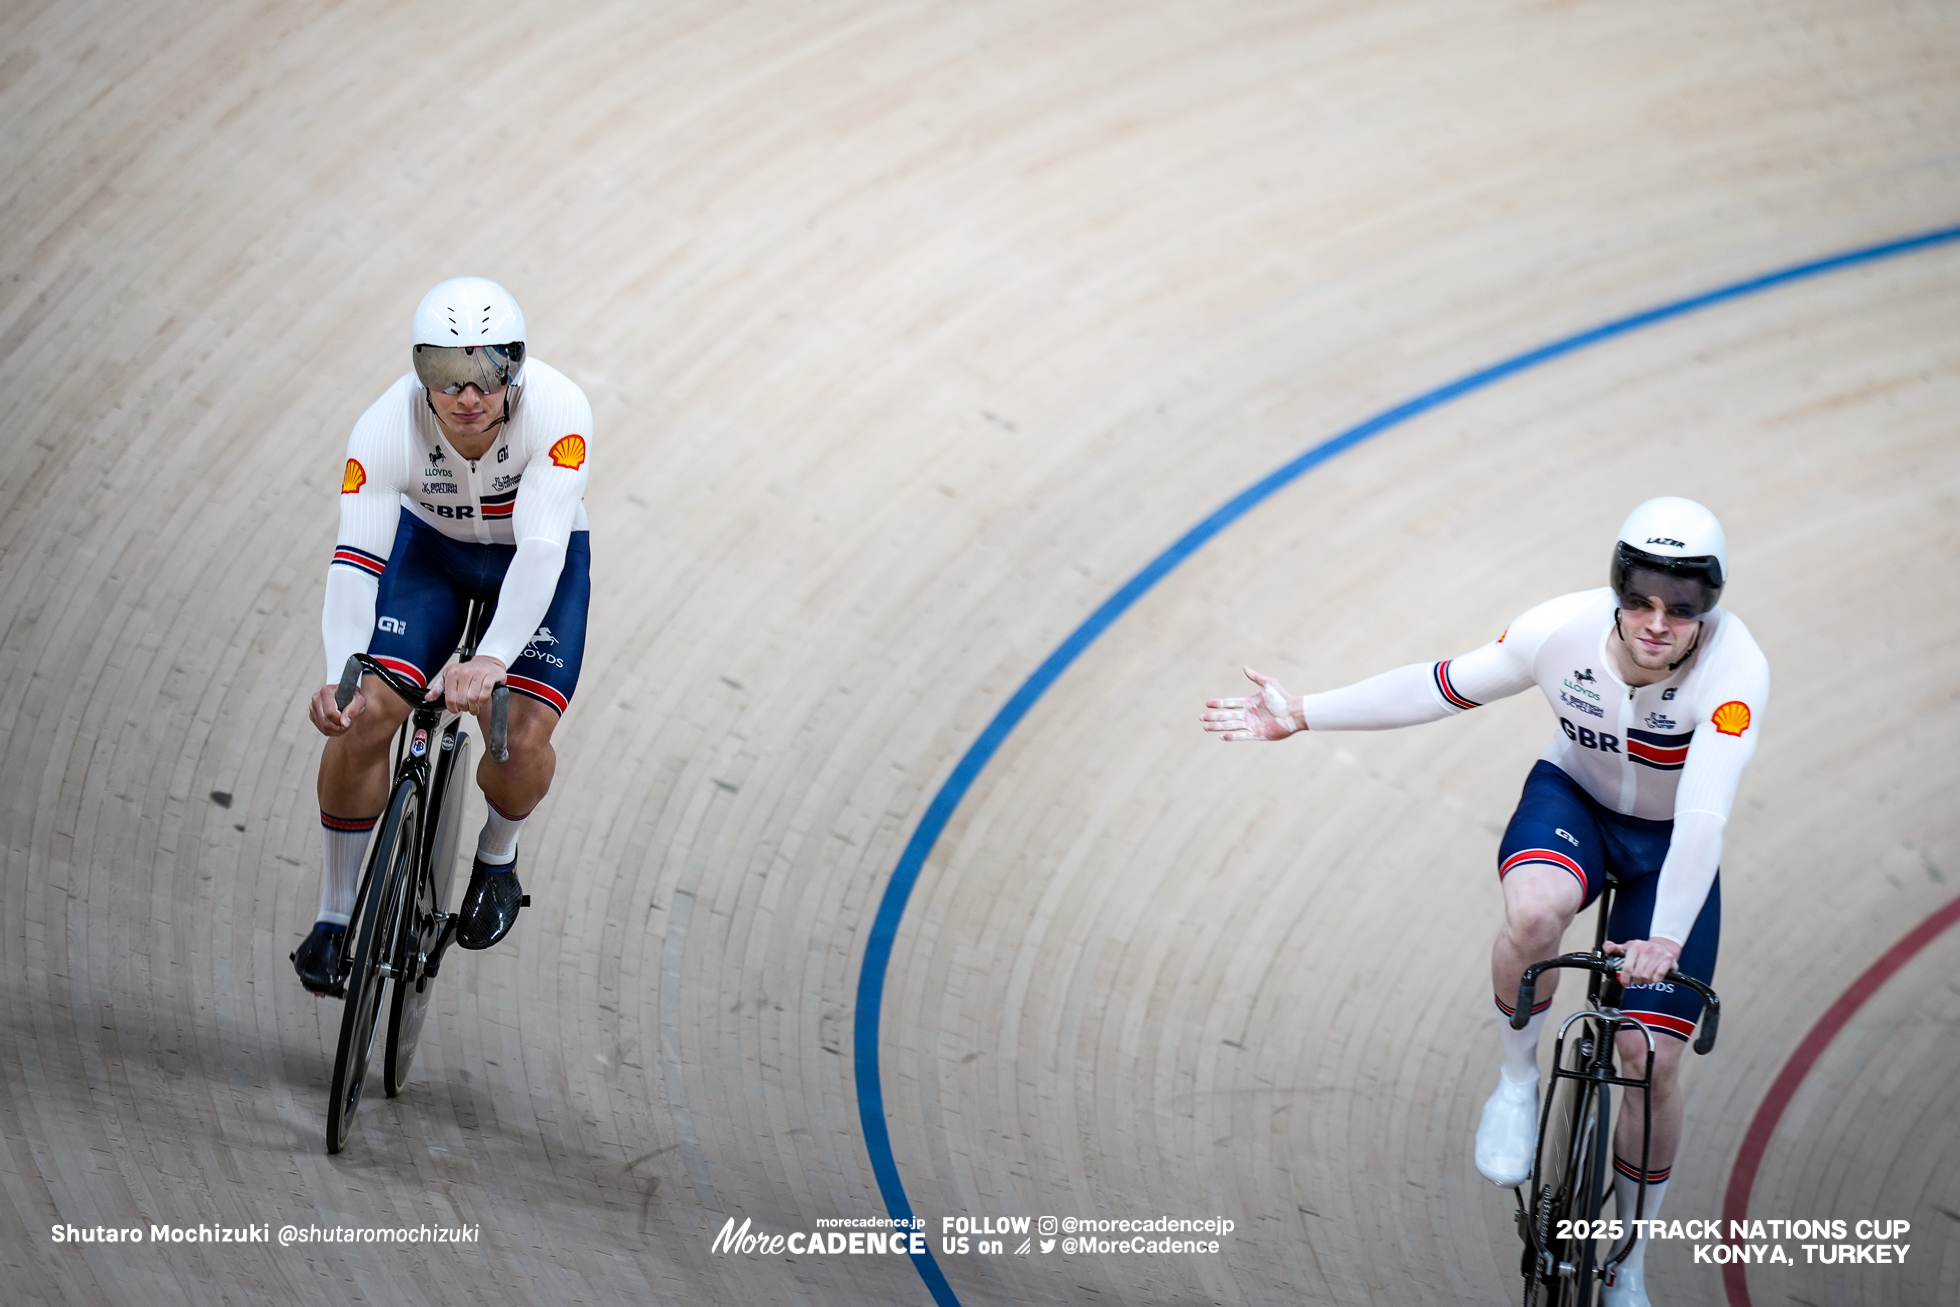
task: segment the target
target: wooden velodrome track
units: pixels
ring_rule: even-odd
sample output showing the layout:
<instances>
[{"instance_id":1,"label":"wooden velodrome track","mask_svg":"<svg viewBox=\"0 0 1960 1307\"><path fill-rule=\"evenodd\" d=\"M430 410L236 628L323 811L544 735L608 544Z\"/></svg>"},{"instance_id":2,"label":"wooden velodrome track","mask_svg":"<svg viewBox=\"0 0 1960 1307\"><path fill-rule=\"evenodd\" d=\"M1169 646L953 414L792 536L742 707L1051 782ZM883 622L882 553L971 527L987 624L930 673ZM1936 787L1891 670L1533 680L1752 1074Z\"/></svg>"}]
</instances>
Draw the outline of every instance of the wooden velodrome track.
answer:
<instances>
[{"instance_id":1,"label":"wooden velodrome track","mask_svg":"<svg viewBox=\"0 0 1960 1307\"><path fill-rule=\"evenodd\" d=\"M886 1212L861 1120L853 1036L870 927L905 845L978 733L1061 640L1145 563L1245 486L1331 434L1450 379L1608 319L1762 272L1960 221L1960 12L1939 4L1065 4L132 6L17 2L0 11L0 360L0 817L7 851L0 900L0 1297L8 1302L893 1303L930 1300L905 1258L712 1255L728 1216L777 1232ZM1084 651L981 770L919 875L890 950L876 1061L895 1169L937 1252L941 1216L1228 1216L1238 1224L1217 1256L936 1256L959 1303L1447 1303L1511 1301L1516 1260L1506 1198L1474 1175L1468 1142L1496 1060L1484 959L1499 910L1491 854L1548 716L1522 699L1420 731L1221 749L1195 719L1247 661L1306 689L1469 648L1546 595L1598 584L1620 515L1656 492L1705 499L1734 541L1733 606L1770 654L1776 694L1729 839L1723 1047L1692 1069L1689 1135L1667 1214L1719 1217L1751 1122L1764 1123L1751 1215L1911 1220L1905 1266L1752 1268L1755 1304L1927 1304L1960 1299L1960 930L1937 935L1874 991L1766 1118L1777 1073L1859 974L1959 893L1960 245L1944 244L1732 301L1529 370L1402 424L1302 477L1201 548ZM585 386L596 408L592 638L553 793L525 835L528 912L507 944L449 966L412 1091L365 1104L351 1149L326 1157L321 1122L339 1006L303 994L286 961L316 905L315 737L301 705L323 674L317 623L343 439L355 416L404 368L407 316L428 283L465 270L503 279L526 307L534 350ZM475 1225L481 1242L457 1248L57 1245L52 1225ZM1649 1258L1656 1304L1737 1302L1738 1286L1672 1243Z\"/></svg>"}]
</instances>

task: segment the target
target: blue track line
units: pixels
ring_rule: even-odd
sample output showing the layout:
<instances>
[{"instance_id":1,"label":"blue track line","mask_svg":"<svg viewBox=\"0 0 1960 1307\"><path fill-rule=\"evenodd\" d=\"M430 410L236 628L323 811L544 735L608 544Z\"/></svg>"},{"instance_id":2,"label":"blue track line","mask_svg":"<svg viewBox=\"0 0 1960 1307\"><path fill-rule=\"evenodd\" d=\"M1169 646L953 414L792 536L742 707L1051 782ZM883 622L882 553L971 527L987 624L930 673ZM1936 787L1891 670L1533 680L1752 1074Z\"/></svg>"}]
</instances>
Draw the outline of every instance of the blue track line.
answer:
<instances>
[{"instance_id":1,"label":"blue track line","mask_svg":"<svg viewBox=\"0 0 1960 1307\"><path fill-rule=\"evenodd\" d=\"M1219 532L1294 480L1333 457L1415 417L1508 377L1594 345L1713 306L1805 279L1960 240L1960 226L1952 226L1789 267L1620 318L1540 346L1444 384L1386 410L1314 446L1233 497L1164 550L1089 615L1029 676L970 746L936 794L904 850L883 893L867 941L856 998L853 1057L861 1126L875 1178L891 1216L909 1220L914 1216L897 1169L887 1129L879 1061L881 1012L884 984L900 922L920 872L957 807L1009 734L1077 657L1158 582ZM959 1301L929 1249L912 1260L939 1307L959 1307Z\"/></svg>"}]
</instances>

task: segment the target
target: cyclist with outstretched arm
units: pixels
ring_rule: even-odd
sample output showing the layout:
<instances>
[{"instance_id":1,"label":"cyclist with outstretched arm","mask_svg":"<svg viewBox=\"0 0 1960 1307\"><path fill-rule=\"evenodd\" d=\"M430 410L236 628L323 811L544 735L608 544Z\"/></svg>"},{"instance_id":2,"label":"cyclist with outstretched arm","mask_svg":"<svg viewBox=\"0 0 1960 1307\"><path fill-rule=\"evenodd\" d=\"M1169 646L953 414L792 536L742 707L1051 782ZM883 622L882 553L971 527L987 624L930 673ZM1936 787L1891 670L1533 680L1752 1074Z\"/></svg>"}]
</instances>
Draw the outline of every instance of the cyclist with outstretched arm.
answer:
<instances>
[{"instance_id":1,"label":"cyclist with outstretched arm","mask_svg":"<svg viewBox=\"0 0 1960 1307\"><path fill-rule=\"evenodd\" d=\"M583 502L592 429L591 407L579 387L540 360L527 358L523 315L507 289L481 277L445 280L426 295L413 317L412 370L371 406L354 427L342 476L338 540L328 574L322 623L328 681L310 698L309 717L326 739L318 780L323 836L323 881L315 927L292 959L304 985L319 994L336 984L369 835L387 800L389 743L410 708L370 674L343 712L334 705L336 684L349 655L361 651L486 724L494 686L509 685L508 761L483 757L476 775L489 807L461 908L457 942L466 949L487 949L511 930L523 899L515 869L520 829L551 786L556 760L551 738L580 678L590 586L588 528ZM494 602L494 613L472 660L441 671L459 641L472 597Z\"/></svg>"},{"instance_id":2,"label":"cyclist with outstretched arm","mask_svg":"<svg viewBox=\"0 0 1960 1307\"><path fill-rule=\"evenodd\" d=\"M1598 895L1609 871L1626 886L1613 907L1606 952L1625 955L1623 1010L1666 1037L1657 1041L1644 1215L1657 1217L1682 1133L1679 1059L1701 1011L1701 997L1664 979L1671 969L1712 982L1720 930L1719 864L1725 828L1742 774L1753 756L1768 695L1767 660L1740 619L1717 605L1728 574L1726 540L1712 512L1691 501L1666 496L1638 506L1618 533L1608 587L1554 598L1519 616L1498 639L1458 658L1403 667L1338 690L1295 697L1269 677L1247 668L1258 695L1209 700L1204 727L1228 740L1277 740L1302 731L1380 730L1439 720L1537 686L1550 702L1560 728L1529 775L1498 852L1506 915L1491 956L1503 1058L1498 1086L1484 1106L1476 1140L1477 1169L1495 1184L1514 1187L1529 1178L1536 1148L1539 1038L1559 972L1543 973L1531 1019L1521 1032L1508 1024L1523 968L1554 955L1573 917ZM1615 1131L1615 1204L1631 1220L1641 1172L1639 1091L1629 1090ZM1607 1307L1646 1307L1643 1239L1633 1247L1606 1293ZM1645 1060L1645 1041L1632 1029L1617 1041L1626 1064Z\"/></svg>"}]
</instances>

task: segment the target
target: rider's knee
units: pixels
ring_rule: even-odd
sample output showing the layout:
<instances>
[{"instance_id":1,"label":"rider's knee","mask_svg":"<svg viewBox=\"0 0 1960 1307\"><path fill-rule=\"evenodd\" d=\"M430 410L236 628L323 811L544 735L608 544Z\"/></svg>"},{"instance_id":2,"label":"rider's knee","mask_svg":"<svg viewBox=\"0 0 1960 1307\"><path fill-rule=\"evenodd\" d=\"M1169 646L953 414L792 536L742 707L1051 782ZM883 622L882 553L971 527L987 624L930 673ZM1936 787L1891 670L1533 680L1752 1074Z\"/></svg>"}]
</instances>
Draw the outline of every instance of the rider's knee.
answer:
<instances>
[{"instance_id":1,"label":"rider's knee","mask_svg":"<svg viewBox=\"0 0 1960 1307\"><path fill-rule=\"evenodd\" d=\"M1505 917L1507 930L1516 938L1543 941L1561 936L1582 905L1583 894L1576 881L1562 869L1527 863L1513 870L1504 880Z\"/></svg>"},{"instance_id":2,"label":"rider's knee","mask_svg":"<svg viewBox=\"0 0 1960 1307\"><path fill-rule=\"evenodd\" d=\"M1676 1083L1685 1043L1669 1034L1657 1033L1653 1037L1654 1051L1653 1078L1657 1089L1666 1092ZM1635 1073L1645 1066L1647 1039L1639 1029L1628 1028L1619 1031L1616 1038L1621 1066Z\"/></svg>"},{"instance_id":3,"label":"rider's knee","mask_svg":"<svg viewBox=\"0 0 1960 1307\"><path fill-rule=\"evenodd\" d=\"M1536 895L1521 895L1507 900L1505 917L1507 928L1516 937L1535 940L1556 939L1563 934L1574 915L1549 897Z\"/></svg>"},{"instance_id":4,"label":"rider's knee","mask_svg":"<svg viewBox=\"0 0 1960 1307\"><path fill-rule=\"evenodd\" d=\"M512 763L526 761L548 750L559 716L555 711L532 700L511 695L507 727L507 741Z\"/></svg>"},{"instance_id":5,"label":"rider's knee","mask_svg":"<svg viewBox=\"0 0 1960 1307\"><path fill-rule=\"evenodd\" d=\"M343 750L357 766L385 759L405 711L398 716L370 700L363 711L355 716L349 731L330 739L329 744Z\"/></svg>"}]
</instances>

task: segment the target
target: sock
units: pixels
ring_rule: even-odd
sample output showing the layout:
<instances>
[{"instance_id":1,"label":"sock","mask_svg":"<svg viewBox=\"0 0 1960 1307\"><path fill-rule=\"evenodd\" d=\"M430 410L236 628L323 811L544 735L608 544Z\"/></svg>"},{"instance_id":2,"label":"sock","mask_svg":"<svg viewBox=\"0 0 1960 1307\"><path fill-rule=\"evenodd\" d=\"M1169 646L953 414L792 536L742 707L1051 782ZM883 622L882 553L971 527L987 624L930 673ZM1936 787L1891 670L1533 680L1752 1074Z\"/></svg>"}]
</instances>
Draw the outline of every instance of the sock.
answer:
<instances>
[{"instance_id":1,"label":"sock","mask_svg":"<svg viewBox=\"0 0 1960 1307\"><path fill-rule=\"evenodd\" d=\"M1624 1162L1616 1153L1613 1160L1616 1211L1622 1221L1633 1221L1640 1175L1639 1166ZM1642 1213L1640 1219L1644 1221L1657 1219L1671 1171L1670 1167L1647 1172L1647 1184ZM1640 1238L1619 1267L1622 1274L1640 1270L1643 1265L1648 1239Z\"/></svg>"},{"instance_id":2,"label":"sock","mask_svg":"<svg viewBox=\"0 0 1960 1307\"><path fill-rule=\"evenodd\" d=\"M1499 997L1494 1001L1503 1018L1498 1029L1503 1052L1502 1076L1513 1083L1538 1082L1539 1072L1537 1053L1540 1034L1545 1023L1552 1000L1548 998L1534 1006L1532 1016L1523 1030L1514 1030L1509 1022L1515 1010Z\"/></svg>"},{"instance_id":3,"label":"sock","mask_svg":"<svg viewBox=\"0 0 1960 1307\"><path fill-rule=\"evenodd\" d=\"M365 818L346 818L334 816L322 810L323 868L320 902L316 920L346 927L357 894L362 862L378 815Z\"/></svg>"},{"instance_id":4,"label":"sock","mask_svg":"<svg viewBox=\"0 0 1960 1307\"><path fill-rule=\"evenodd\" d=\"M514 863L519 833L529 814L511 816L486 799L488 810L486 821L480 833L476 856L486 867L505 868Z\"/></svg>"}]
</instances>

